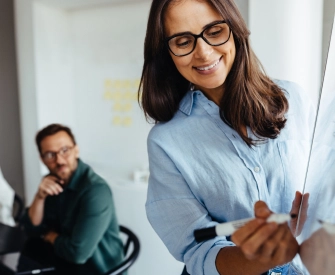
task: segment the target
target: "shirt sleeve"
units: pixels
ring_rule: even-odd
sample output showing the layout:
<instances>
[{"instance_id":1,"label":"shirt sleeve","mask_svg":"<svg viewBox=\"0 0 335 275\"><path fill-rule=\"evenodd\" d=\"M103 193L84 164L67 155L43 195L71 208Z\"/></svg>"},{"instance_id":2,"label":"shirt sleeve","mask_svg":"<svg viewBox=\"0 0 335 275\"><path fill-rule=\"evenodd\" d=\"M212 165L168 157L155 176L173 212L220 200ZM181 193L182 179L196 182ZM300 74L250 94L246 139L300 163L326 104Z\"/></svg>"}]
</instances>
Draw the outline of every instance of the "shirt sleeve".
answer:
<instances>
[{"instance_id":1,"label":"shirt sleeve","mask_svg":"<svg viewBox=\"0 0 335 275\"><path fill-rule=\"evenodd\" d=\"M219 237L200 243L196 243L193 234L195 229L213 226L217 224L213 221L204 204L195 197L192 191L172 160L164 150L154 141L149 136L148 145L150 172L148 195L146 206L147 217L152 226L164 243L172 255L178 260L186 264L187 271L191 274L203 275L205 274L218 275L215 262L218 253L223 247L235 245L224 237Z\"/></svg>"},{"instance_id":2,"label":"shirt sleeve","mask_svg":"<svg viewBox=\"0 0 335 275\"><path fill-rule=\"evenodd\" d=\"M38 237L42 235L47 231L47 227L44 221L44 218L41 224L37 226L33 225L30 218L28 213L29 209L30 208L26 208L25 212L20 221L20 226L24 228L25 233L30 237Z\"/></svg>"},{"instance_id":3,"label":"shirt sleeve","mask_svg":"<svg viewBox=\"0 0 335 275\"><path fill-rule=\"evenodd\" d=\"M69 261L78 264L84 263L92 256L115 214L113 200L110 188L105 184L92 185L88 190L86 190L81 198L79 208L80 206L80 212L77 217L74 217L75 223L71 236L59 235L56 239L54 245L54 250L56 255Z\"/></svg>"}]
</instances>

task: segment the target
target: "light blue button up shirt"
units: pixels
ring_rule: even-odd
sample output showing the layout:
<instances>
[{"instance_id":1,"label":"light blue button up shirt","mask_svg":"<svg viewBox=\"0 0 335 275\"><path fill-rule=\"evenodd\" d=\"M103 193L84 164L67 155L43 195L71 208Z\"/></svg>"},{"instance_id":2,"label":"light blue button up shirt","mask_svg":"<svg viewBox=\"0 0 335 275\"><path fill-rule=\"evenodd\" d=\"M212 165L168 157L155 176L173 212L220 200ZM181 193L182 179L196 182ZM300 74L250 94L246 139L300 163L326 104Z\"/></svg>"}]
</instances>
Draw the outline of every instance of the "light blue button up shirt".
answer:
<instances>
[{"instance_id":1,"label":"light blue button up shirt","mask_svg":"<svg viewBox=\"0 0 335 275\"><path fill-rule=\"evenodd\" d=\"M296 190L302 190L314 117L313 107L300 87L293 83L284 81L275 81L285 92L289 102L289 110L286 116L288 122L277 139L271 139L250 149L236 132L221 120L218 106L199 91L189 91L181 101L179 109L170 121L153 126L148 138L148 147L150 174L146 210L149 221L170 252L176 259L185 263L189 273L193 275L203 274L210 275L219 274L216 269L215 260L220 248L235 245L225 237L217 237L202 243L196 243L193 234L195 229L213 226L220 223L254 216L254 203L259 200L265 201L273 212L289 213ZM248 135L255 138L249 128Z\"/></svg>"}]
</instances>

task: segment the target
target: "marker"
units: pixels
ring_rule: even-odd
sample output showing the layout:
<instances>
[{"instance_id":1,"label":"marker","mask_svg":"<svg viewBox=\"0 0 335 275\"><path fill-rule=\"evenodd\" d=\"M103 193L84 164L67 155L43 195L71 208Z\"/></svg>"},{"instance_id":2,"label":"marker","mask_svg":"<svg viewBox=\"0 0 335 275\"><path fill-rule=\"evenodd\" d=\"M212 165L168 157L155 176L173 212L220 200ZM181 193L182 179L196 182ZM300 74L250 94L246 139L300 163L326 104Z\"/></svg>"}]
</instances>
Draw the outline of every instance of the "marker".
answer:
<instances>
[{"instance_id":1,"label":"marker","mask_svg":"<svg viewBox=\"0 0 335 275\"><path fill-rule=\"evenodd\" d=\"M248 219L243 219L230 222L222 223L212 227L194 230L194 236L196 241L199 242L205 241L216 237L217 236L228 236L232 235L235 231L243 226L248 222L254 219L255 218L246 218ZM278 224L282 224L289 221L293 218L295 218L298 216L295 214L272 214L267 218L266 222L275 222Z\"/></svg>"},{"instance_id":2,"label":"marker","mask_svg":"<svg viewBox=\"0 0 335 275\"><path fill-rule=\"evenodd\" d=\"M321 224L323 229L324 228L328 234L333 234L334 236L335 232L335 224L334 224L320 220L318 220Z\"/></svg>"}]
</instances>

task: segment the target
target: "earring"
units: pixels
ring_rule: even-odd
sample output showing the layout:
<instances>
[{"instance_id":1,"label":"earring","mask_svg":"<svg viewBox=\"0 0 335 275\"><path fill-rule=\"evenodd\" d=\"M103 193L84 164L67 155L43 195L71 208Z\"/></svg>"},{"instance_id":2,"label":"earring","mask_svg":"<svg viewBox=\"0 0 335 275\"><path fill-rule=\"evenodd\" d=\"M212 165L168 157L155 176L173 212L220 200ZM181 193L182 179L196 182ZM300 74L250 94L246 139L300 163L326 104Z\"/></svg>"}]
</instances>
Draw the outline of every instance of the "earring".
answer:
<instances>
[{"instance_id":1,"label":"earring","mask_svg":"<svg viewBox=\"0 0 335 275\"><path fill-rule=\"evenodd\" d=\"M189 87L190 91L194 91L195 88L193 83L190 82L190 83Z\"/></svg>"}]
</instances>

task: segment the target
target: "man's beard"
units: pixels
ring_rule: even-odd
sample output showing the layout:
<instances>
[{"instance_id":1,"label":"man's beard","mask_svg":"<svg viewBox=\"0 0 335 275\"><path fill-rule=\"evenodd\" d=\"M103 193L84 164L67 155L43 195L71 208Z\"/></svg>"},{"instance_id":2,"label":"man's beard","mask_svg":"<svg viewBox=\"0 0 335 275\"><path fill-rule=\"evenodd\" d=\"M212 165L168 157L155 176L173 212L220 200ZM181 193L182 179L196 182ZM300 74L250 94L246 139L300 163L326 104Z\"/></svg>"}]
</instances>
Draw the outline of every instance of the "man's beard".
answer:
<instances>
[{"instance_id":1,"label":"man's beard","mask_svg":"<svg viewBox=\"0 0 335 275\"><path fill-rule=\"evenodd\" d=\"M64 181L64 183L67 183L70 179L72 177L73 171L68 165L57 165L57 166L53 174L58 178L59 178L59 179ZM63 167L67 167L68 168L65 174L61 171L58 170Z\"/></svg>"}]
</instances>

